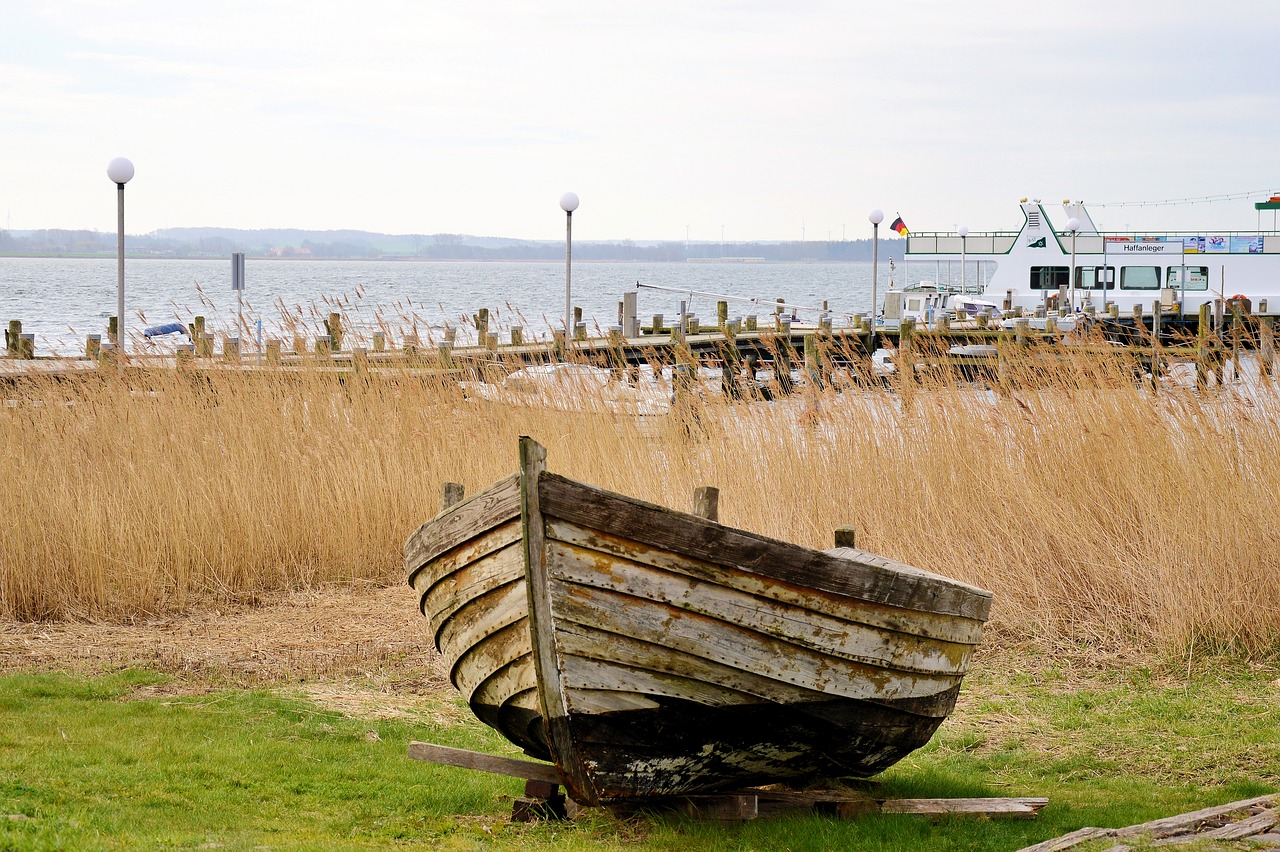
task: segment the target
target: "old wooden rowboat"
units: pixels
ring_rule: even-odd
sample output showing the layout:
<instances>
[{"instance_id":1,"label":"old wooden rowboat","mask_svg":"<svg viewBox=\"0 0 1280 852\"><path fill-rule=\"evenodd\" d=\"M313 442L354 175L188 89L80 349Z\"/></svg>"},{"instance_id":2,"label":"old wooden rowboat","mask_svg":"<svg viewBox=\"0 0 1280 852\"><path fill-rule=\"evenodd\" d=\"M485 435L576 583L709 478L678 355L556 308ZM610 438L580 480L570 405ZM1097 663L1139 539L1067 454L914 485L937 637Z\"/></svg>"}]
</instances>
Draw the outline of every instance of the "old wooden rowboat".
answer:
<instances>
[{"instance_id":1,"label":"old wooden rowboat","mask_svg":"<svg viewBox=\"0 0 1280 852\"><path fill-rule=\"evenodd\" d=\"M520 439L521 472L445 510L416 531L404 546L408 575L453 680L477 716L531 756L554 762L572 799L589 806L614 800L703 793L769 783L867 776L883 770L926 742L953 707L992 601L990 592L849 547L823 552L772 539L579 483L545 471L545 450L529 438Z\"/></svg>"}]
</instances>

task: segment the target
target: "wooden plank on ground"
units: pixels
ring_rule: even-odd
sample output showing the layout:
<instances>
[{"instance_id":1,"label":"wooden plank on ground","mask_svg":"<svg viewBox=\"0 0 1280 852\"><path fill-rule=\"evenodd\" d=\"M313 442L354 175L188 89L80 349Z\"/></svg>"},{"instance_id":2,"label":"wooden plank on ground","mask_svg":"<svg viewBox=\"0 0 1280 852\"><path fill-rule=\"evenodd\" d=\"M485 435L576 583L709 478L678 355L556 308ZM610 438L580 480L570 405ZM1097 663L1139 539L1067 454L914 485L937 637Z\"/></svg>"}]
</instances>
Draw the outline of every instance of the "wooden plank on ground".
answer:
<instances>
[{"instance_id":1,"label":"wooden plank on ground","mask_svg":"<svg viewBox=\"0 0 1280 852\"><path fill-rule=\"evenodd\" d=\"M482 771L535 781L541 781L558 785L564 783L561 774L554 765L506 757L422 742L410 742L408 753L410 758L451 766Z\"/></svg>"},{"instance_id":2,"label":"wooden plank on ground","mask_svg":"<svg viewBox=\"0 0 1280 852\"><path fill-rule=\"evenodd\" d=\"M995 817L1015 817L1034 818L1048 802L1048 798L929 798L884 800L881 805L881 812L888 813L930 815L958 815L962 814Z\"/></svg>"}]
</instances>

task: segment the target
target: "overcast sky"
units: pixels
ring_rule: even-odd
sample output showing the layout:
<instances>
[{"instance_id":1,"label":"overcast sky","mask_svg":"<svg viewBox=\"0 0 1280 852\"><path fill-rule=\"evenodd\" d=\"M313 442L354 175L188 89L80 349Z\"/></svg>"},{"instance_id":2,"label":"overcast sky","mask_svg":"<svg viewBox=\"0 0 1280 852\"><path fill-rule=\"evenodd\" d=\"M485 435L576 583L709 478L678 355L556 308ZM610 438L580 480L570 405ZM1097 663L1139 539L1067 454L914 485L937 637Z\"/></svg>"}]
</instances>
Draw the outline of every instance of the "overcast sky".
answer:
<instances>
[{"instance_id":1,"label":"overcast sky","mask_svg":"<svg viewBox=\"0 0 1280 852\"><path fill-rule=\"evenodd\" d=\"M1149 201L1280 189L1280 2L1094 2L738 0L499 2L267 0L176 3L171 0L50 0L7 4L0 35L0 212L6 227L115 229L115 193L104 168L115 155L132 158L137 174L126 190L129 233L181 226L348 228L395 233L461 233L547 239L564 236L560 194L573 189L582 199L573 223L575 239L727 240L868 237L867 210L878 206L920 232L966 224L974 231L1017 228L1020 196L1093 202ZM1257 221L1250 198L1207 206L1091 208L1101 228L1253 228Z\"/></svg>"}]
</instances>

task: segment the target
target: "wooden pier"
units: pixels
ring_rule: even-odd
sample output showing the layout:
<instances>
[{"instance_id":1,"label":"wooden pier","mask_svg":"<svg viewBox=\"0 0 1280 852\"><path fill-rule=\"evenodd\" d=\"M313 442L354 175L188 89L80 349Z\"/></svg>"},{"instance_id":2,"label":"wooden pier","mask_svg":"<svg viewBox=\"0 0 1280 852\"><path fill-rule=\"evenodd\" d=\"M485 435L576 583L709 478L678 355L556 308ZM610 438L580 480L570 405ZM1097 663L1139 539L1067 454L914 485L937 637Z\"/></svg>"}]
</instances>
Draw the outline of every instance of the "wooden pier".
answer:
<instances>
[{"instance_id":1,"label":"wooden pier","mask_svg":"<svg viewBox=\"0 0 1280 852\"><path fill-rule=\"evenodd\" d=\"M960 321L945 318L928 328L906 319L894 327L873 329L860 317L850 326L802 325L778 313L768 318L767 327L728 321L722 309L716 326L705 329L694 322L684 328L663 325L659 315L647 327L631 323L632 336L625 336L616 325L605 336L589 337L579 322L576 339L526 342L522 328L512 328L507 343L489 330L488 312L482 308L474 317L478 343L457 346L453 333L423 346L415 335L406 335L397 346L389 346L384 331L373 334L373 347L344 345L352 339L336 313L324 322L328 333L309 339L296 335L287 348L280 338L268 339L260 352L249 351L235 338L224 338L219 349L200 316L189 326L192 343L179 345L172 355L127 354L125 372L155 369L228 370L274 372L323 370L355 374L407 369L446 380L495 381L525 366L577 362L633 375L642 366L671 371L675 383L693 379L697 368L721 369L725 394L736 397L749 393L758 369L773 372L772 394L790 394L795 375L821 387L839 372L857 383L885 380L872 366L872 353L885 348L899 381L942 375L1004 387L1010 382L1005 363L1018 352L1035 351L1047 370L1057 358L1095 354L1099 357L1127 356L1154 380L1170 361L1194 362L1199 382L1222 373L1225 363L1244 350L1256 350L1267 375L1273 372L1275 315L1251 313L1247 305L1227 301L1217 313L1206 303L1196 318L1166 314L1158 301L1150 313L1077 315L1080 331L1062 331L1054 317L1015 317L1012 328L997 327L984 316ZM82 355L71 357L37 356L31 335L22 333L20 321L8 323L5 357L0 360L0 383L12 384L39 375L70 379L117 365L115 347L91 334Z\"/></svg>"}]
</instances>

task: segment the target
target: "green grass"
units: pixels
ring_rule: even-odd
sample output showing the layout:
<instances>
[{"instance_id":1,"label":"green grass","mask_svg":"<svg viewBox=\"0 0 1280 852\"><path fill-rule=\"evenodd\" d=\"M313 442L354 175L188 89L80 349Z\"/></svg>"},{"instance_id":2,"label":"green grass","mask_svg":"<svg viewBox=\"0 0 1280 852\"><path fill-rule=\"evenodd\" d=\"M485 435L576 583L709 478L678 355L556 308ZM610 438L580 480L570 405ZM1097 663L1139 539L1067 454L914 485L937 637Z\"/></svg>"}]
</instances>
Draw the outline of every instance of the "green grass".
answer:
<instances>
[{"instance_id":1,"label":"green grass","mask_svg":"<svg viewBox=\"0 0 1280 852\"><path fill-rule=\"evenodd\" d=\"M368 721L333 713L284 690L180 690L163 675L135 670L96 678L47 673L0 676L0 849L272 848L619 849L636 844L659 850L1009 850L1089 825L1121 826L1273 791L1280 783L1276 670L1225 662L1177 678L1149 673L1087 674L1049 670L1021 673L1001 667L974 672L962 707L929 745L880 778L882 796L1049 796L1050 804L1036 821L881 816L845 821L805 815L728 826L660 815L622 822L596 812L572 824L510 824L510 798L522 794L520 781L407 760L406 743L415 739L494 752L511 752L479 722L432 722L458 715L423 711L419 720Z\"/></svg>"}]
</instances>

